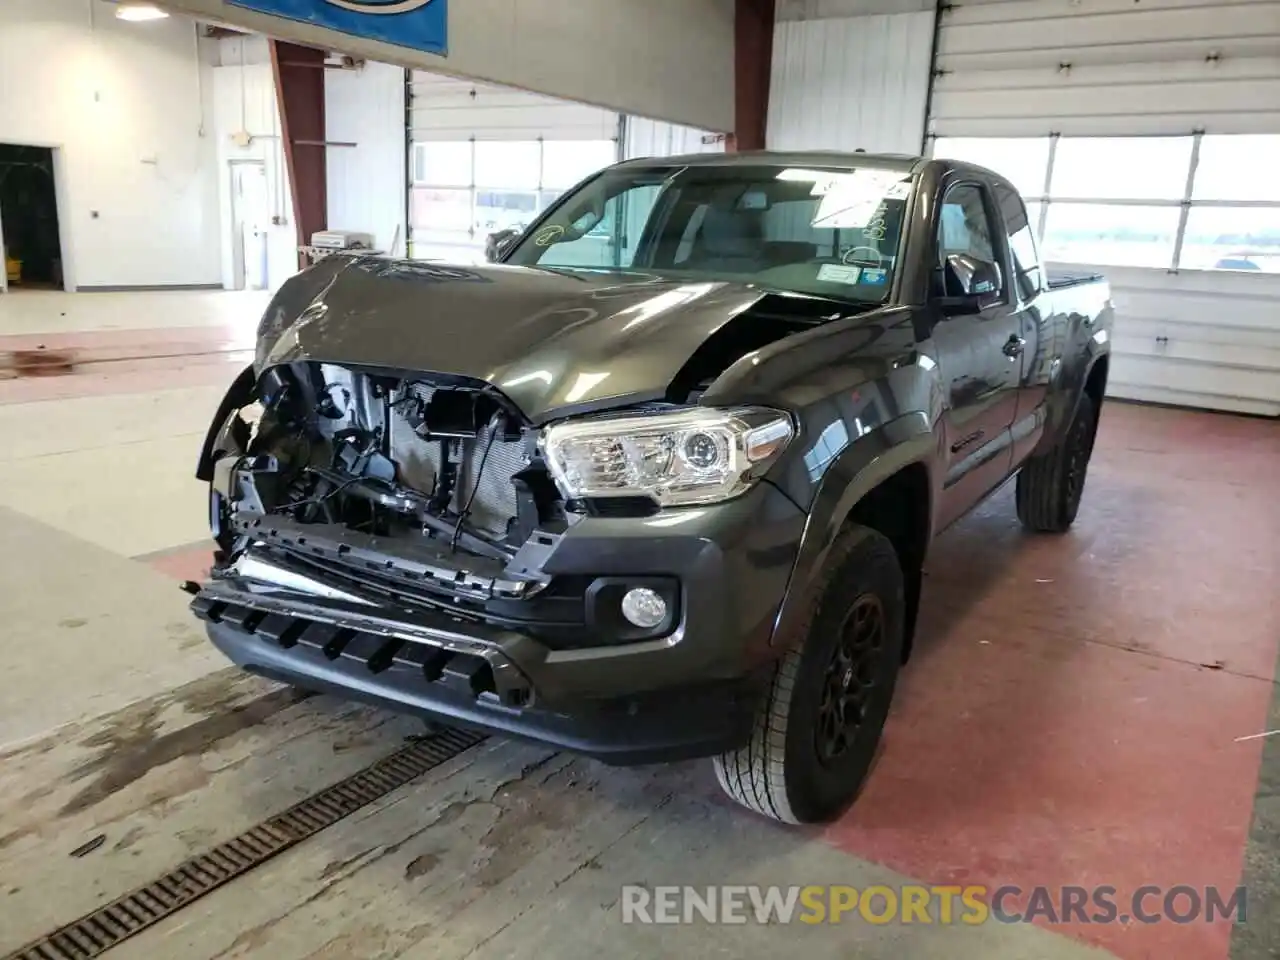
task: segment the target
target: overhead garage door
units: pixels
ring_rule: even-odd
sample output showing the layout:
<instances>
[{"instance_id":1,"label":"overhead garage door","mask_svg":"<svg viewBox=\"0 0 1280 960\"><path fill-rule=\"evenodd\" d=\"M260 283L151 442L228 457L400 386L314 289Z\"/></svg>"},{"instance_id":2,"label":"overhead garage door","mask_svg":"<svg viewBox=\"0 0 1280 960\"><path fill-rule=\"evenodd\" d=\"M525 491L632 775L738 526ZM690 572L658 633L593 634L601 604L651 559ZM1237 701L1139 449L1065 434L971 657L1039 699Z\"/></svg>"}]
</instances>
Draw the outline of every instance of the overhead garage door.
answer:
<instances>
[{"instance_id":1,"label":"overhead garage door","mask_svg":"<svg viewBox=\"0 0 1280 960\"><path fill-rule=\"evenodd\" d=\"M637 117L505 87L481 84L416 70L410 77L410 164L409 208L411 257L471 262L482 260L486 236L503 228L522 228L562 192L595 171L622 158L723 151L725 137L695 128Z\"/></svg>"},{"instance_id":2,"label":"overhead garage door","mask_svg":"<svg viewBox=\"0 0 1280 960\"><path fill-rule=\"evenodd\" d=\"M618 160L619 115L615 112L502 87L479 84L423 72L411 74L410 123L410 233L412 257L469 262L482 258L486 236L507 227L523 227L555 197L591 172Z\"/></svg>"},{"instance_id":3,"label":"overhead garage door","mask_svg":"<svg viewBox=\"0 0 1280 960\"><path fill-rule=\"evenodd\" d=\"M1141 0L967 0L943 12L928 126L935 155L975 160L1007 174L1022 188L1041 228L1043 253L1048 261L1096 267L1112 280L1117 316L1110 390L1115 396L1280 415L1280 176L1280 1Z\"/></svg>"}]
</instances>

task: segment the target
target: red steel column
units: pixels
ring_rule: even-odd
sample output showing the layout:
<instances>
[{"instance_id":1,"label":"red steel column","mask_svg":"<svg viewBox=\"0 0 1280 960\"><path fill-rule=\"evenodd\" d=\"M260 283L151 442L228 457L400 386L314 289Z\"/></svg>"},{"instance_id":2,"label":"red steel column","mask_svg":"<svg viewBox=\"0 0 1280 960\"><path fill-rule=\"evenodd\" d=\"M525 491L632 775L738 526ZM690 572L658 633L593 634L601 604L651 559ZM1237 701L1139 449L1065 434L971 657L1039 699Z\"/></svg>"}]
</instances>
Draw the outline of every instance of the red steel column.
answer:
<instances>
[{"instance_id":1,"label":"red steel column","mask_svg":"<svg viewBox=\"0 0 1280 960\"><path fill-rule=\"evenodd\" d=\"M728 150L760 150L765 146L775 13L775 0L736 0L735 19L735 129L725 145Z\"/></svg>"},{"instance_id":2,"label":"red steel column","mask_svg":"<svg viewBox=\"0 0 1280 960\"><path fill-rule=\"evenodd\" d=\"M283 144L292 193L294 218L299 246L308 245L312 234L327 228L326 134L325 111L325 56L324 51L272 39L270 46L272 66L282 122ZM299 253L299 267L306 266L305 258Z\"/></svg>"}]
</instances>

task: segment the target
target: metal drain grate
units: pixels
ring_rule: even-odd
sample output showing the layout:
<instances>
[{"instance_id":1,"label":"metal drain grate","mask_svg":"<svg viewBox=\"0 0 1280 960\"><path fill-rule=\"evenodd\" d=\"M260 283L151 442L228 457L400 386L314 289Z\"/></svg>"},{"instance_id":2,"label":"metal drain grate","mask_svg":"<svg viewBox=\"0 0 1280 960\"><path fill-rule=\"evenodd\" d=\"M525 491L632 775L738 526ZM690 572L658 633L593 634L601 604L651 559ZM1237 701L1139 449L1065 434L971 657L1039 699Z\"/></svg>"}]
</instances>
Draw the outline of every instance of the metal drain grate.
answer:
<instances>
[{"instance_id":1,"label":"metal drain grate","mask_svg":"<svg viewBox=\"0 0 1280 960\"><path fill-rule=\"evenodd\" d=\"M4 960L80 960L95 957L171 915L189 904L483 741L485 735L449 728L430 738L405 747L348 778L325 789L201 855L185 861L156 880L96 910L5 957Z\"/></svg>"}]
</instances>

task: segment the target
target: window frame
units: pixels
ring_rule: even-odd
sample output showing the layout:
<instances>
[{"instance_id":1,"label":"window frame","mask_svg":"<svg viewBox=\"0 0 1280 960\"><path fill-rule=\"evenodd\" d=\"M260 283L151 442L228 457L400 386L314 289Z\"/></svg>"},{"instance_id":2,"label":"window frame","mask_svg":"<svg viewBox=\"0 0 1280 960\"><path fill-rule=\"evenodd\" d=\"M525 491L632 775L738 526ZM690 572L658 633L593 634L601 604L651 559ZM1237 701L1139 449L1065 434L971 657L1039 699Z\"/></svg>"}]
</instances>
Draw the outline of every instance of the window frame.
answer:
<instances>
[{"instance_id":1,"label":"window frame","mask_svg":"<svg viewBox=\"0 0 1280 960\"><path fill-rule=\"evenodd\" d=\"M1024 206L1038 205L1038 216L1033 233L1043 272L1047 259L1044 252L1045 233L1051 207L1055 205L1092 205L1116 207L1163 207L1179 209L1178 223L1168 263L1162 267L1134 267L1098 260L1095 265L1119 267L1125 269L1162 269L1170 273L1184 272L1182 260L1186 245L1188 219L1194 210L1243 208L1272 210L1280 222L1280 200L1227 200L1196 196L1196 180L1204 137L1223 138L1250 134L1206 134L1203 130L1183 135L1157 134L1147 135L1065 136L1055 133L1027 140L1047 139L1049 143L1042 193L1034 195L1018 191ZM1177 198L1147 199L1132 197L1063 197L1053 195L1052 186L1060 141L1081 139L1100 140L1129 140L1137 136L1191 141L1182 196ZM1221 267L1196 267L1189 270L1206 273L1255 274L1262 276L1277 276L1265 270L1254 271ZM930 139L930 155L937 159L948 159L937 154L937 140L957 139L969 141L986 139L1007 141L1009 136L940 138L935 135Z\"/></svg>"}]
</instances>

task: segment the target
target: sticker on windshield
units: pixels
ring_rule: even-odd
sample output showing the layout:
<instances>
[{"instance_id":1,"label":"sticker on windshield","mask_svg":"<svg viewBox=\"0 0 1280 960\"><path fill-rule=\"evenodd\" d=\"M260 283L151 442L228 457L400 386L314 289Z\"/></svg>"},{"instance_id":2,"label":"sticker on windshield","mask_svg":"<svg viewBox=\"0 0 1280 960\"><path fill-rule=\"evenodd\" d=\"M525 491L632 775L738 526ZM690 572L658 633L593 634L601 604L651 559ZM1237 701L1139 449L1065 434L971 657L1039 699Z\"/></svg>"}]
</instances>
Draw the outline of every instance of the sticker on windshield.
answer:
<instances>
[{"instance_id":1,"label":"sticker on windshield","mask_svg":"<svg viewBox=\"0 0 1280 960\"><path fill-rule=\"evenodd\" d=\"M883 285L886 281L886 270L880 269L867 268L862 270L861 277L861 282L870 285Z\"/></svg>"},{"instance_id":2,"label":"sticker on windshield","mask_svg":"<svg viewBox=\"0 0 1280 960\"><path fill-rule=\"evenodd\" d=\"M836 264L822 264L819 269L817 277L818 281L855 285L859 282L859 278L862 273L862 268L858 267Z\"/></svg>"},{"instance_id":3,"label":"sticker on windshield","mask_svg":"<svg viewBox=\"0 0 1280 960\"><path fill-rule=\"evenodd\" d=\"M535 244L540 247L545 247L560 240L563 236L565 231L563 226L553 225L545 228L538 232L534 239Z\"/></svg>"}]
</instances>

